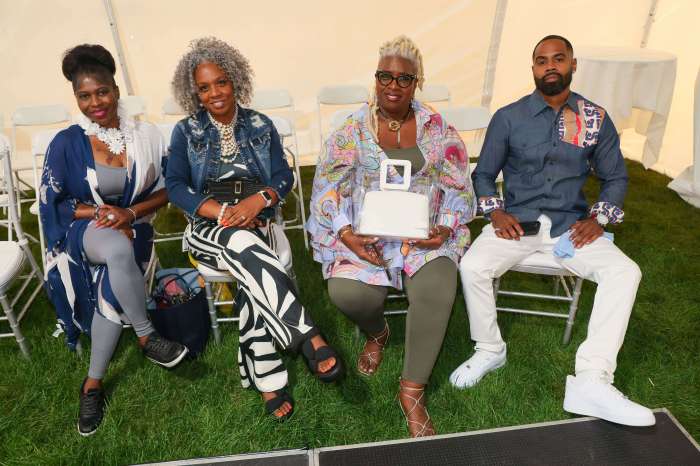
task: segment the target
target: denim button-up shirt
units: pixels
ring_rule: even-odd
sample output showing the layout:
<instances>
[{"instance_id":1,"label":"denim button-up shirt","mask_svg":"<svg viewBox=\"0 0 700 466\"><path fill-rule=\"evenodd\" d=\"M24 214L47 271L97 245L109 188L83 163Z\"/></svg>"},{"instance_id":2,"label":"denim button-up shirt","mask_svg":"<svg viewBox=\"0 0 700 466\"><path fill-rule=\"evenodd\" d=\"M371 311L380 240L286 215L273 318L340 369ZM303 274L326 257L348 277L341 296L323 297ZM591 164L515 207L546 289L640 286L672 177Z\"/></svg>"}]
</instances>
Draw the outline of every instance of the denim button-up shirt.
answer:
<instances>
[{"instance_id":1,"label":"denim button-up shirt","mask_svg":"<svg viewBox=\"0 0 700 466\"><path fill-rule=\"evenodd\" d=\"M593 207L592 214L602 213L613 223L619 223L624 215L621 210L628 179L616 129L604 109L571 91L565 104L556 112L545 102L538 90L532 94L498 110L490 122L477 166L472 176L477 196L482 200L497 197L496 177L502 170L505 184L505 210L522 221L534 221L543 213L552 219L551 235L556 238L576 222L590 214L582 188L592 168L602 183L598 201Z\"/></svg>"},{"instance_id":2,"label":"denim button-up shirt","mask_svg":"<svg viewBox=\"0 0 700 466\"><path fill-rule=\"evenodd\" d=\"M166 171L166 185L170 201L185 211L188 216L195 217L198 208L212 196L205 194L207 183L216 180L218 176L221 150L218 130L211 122L206 111L202 110L178 122L173 131L169 148L169 156ZM239 106L235 130L235 137L241 152L241 156L252 176L259 178L262 182L276 191L280 199L284 198L293 186L293 173L287 163L279 136L271 120L263 114Z\"/></svg>"}]
</instances>

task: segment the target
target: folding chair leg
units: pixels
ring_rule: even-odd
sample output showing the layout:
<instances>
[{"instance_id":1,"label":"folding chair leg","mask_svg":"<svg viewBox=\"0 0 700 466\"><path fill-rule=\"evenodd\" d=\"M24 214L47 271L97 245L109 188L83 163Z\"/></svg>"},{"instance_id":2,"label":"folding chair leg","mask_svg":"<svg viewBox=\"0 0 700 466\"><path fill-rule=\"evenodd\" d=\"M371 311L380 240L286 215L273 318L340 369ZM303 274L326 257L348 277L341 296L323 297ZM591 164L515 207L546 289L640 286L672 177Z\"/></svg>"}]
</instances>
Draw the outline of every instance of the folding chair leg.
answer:
<instances>
[{"instance_id":1,"label":"folding chair leg","mask_svg":"<svg viewBox=\"0 0 700 466\"><path fill-rule=\"evenodd\" d=\"M497 278L495 278L493 282L493 290L495 302L497 302L499 289L500 289L500 282L501 278L499 277Z\"/></svg>"},{"instance_id":2,"label":"folding chair leg","mask_svg":"<svg viewBox=\"0 0 700 466\"><path fill-rule=\"evenodd\" d=\"M212 331L213 331L216 344L219 344L221 339L220 334L214 302L214 297L211 286L210 282L205 282L205 288L206 296L210 318Z\"/></svg>"},{"instance_id":3,"label":"folding chair leg","mask_svg":"<svg viewBox=\"0 0 700 466\"><path fill-rule=\"evenodd\" d=\"M29 351L27 343L19 327L19 323L15 317L14 313L8 302L6 293L0 296L0 302L3 308L4 312L7 317L8 322L10 326L21 351L25 358L29 359Z\"/></svg>"},{"instance_id":4,"label":"folding chair leg","mask_svg":"<svg viewBox=\"0 0 700 466\"><path fill-rule=\"evenodd\" d=\"M564 335L562 341L563 345L567 345L570 341L572 330L574 323L576 314L578 309L578 305L582 287L583 279L577 276L576 283L572 295L572 300L569 309L569 313L566 324Z\"/></svg>"}]
</instances>

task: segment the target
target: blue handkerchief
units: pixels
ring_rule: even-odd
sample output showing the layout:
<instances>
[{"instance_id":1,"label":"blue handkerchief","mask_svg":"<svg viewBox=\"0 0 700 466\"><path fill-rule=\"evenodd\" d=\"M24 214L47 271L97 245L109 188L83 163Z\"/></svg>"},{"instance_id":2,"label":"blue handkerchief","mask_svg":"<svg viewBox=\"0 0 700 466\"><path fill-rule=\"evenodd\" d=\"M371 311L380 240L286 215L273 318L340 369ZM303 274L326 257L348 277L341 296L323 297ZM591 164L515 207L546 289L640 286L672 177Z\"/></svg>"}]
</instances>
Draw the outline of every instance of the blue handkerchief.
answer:
<instances>
[{"instance_id":1,"label":"blue handkerchief","mask_svg":"<svg viewBox=\"0 0 700 466\"><path fill-rule=\"evenodd\" d=\"M575 254L575 248L570 238L570 230L562 234L553 249L553 253L556 257L563 258L572 258ZM614 234L608 232L604 232L603 237L613 242L614 240Z\"/></svg>"}]
</instances>

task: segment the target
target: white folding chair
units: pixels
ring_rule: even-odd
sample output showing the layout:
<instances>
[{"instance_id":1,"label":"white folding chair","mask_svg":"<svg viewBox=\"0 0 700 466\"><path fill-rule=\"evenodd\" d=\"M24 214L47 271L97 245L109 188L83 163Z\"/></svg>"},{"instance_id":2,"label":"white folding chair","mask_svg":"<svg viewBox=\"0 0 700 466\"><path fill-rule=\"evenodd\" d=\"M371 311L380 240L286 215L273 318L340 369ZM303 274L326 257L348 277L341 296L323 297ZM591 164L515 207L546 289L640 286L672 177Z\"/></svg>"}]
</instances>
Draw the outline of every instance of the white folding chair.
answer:
<instances>
[{"instance_id":1,"label":"white folding chair","mask_svg":"<svg viewBox=\"0 0 700 466\"><path fill-rule=\"evenodd\" d=\"M0 156L2 160L4 181L8 186L7 193L9 200L7 204L8 220L16 235L18 241L0 241L0 255L3 261L3 266L0 270L0 303L5 315L0 317L0 321L8 321L12 333L0 333L0 338L14 337L23 355L28 358L29 354L28 345L20 329L20 323L37 295L44 286L43 276L30 250L17 213L13 185L13 169L11 164L10 143L4 135L0 135ZM25 290L29 292L19 313L15 314L14 308L25 294ZM21 281L18 289L13 289L15 295L10 301L8 294L18 277ZM20 275L24 269L25 261L28 261L31 269L28 275L24 276ZM38 281L37 287L32 290L28 288L34 278Z\"/></svg>"},{"instance_id":2,"label":"white folding chair","mask_svg":"<svg viewBox=\"0 0 700 466\"><path fill-rule=\"evenodd\" d=\"M317 96L317 116L319 131L319 150L323 151L323 142L325 138L322 106L349 106L368 102L369 98L368 90L365 86L357 85L337 85L335 86L328 86L322 87Z\"/></svg>"},{"instance_id":3,"label":"white folding chair","mask_svg":"<svg viewBox=\"0 0 700 466\"><path fill-rule=\"evenodd\" d=\"M37 191L33 198L21 199L23 192L20 185L24 185L28 189L35 189L28 182L20 178L20 173L24 171L35 171L38 162L39 166L43 165L43 160L37 161L32 151L18 150L18 132L24 130L32 130L36 131L45 130L60 124L70 123L71 114L64 105L58 105L49 105L22 107L15 110L12 117L12 146L13 168L16 178L15 183L18 205L18 211L21 218L21 203L34 203L37 199Z\"/></svg>"},{"instance_id":4,"label":"white folding chair","mask_svg":"<svg viewBox=\"0 0 700 466\"><path fill-rule=\"evenodd\" d=\"M34 190L36 194L36 199L29 209L30 213L37 216L42 267L42 270L46 271L45 239L40 216L39 201L41 174L43 164L38 162L43 161L49 145L60 129L53 129L36 132L32 137L31 149L33 166L33 174Z\"/></svg>"},{"instance_id":5,"label":"white folding chair","mask_svg":"<svg viewBox=\"0 0 700 466\"><path fill-rule=\"evenodd\" d=\"M126 109L127 115L133 117L137 117L145 115L147 107L145 99L140 96L129 95L125 96L121 96L119 100L121 105Z\"/></svg>"},{"instance_id":6,"label":"white folding chair","mask_svg":"<svg viewBox=\"0 0 700 466\"><path fill-rule=\"evenodd\" d=\"M269 115L280 137L283 149L292 162L295 178L295 185L291 191L297 202L294 219L284 220L284 229L302 229L305 248L309 249L308 238L304 231L307 215L304 200L302 183L300 171L298 142L295 125L291 119L283 115ZM293 100L289 92L285 89L257 89L254 94L250 107L259 111L281 111L294 114L295 109Z\"/></svg>"},{"instance_id":7,"label":"white folding chair","mask_svg":"<svg viewBox=\"0 0 700 466\"><path fill-rule=\"evenodd\" d=\"M164 117L171 116L176 116L181 118L187 115L187 112L177 103L173 97L168 97L164 102L161 108L161 112Z\"/></svg>"},{"instance_id":8,"label":"white folding chair","mask_svg":"<svg viewBox=\"0 0 700 466\"><path fill-rule=\"evenodd\" d=\"M494 296L497 303L499 295L526 298L533 298L568 303L568 312L558 312L524 309L508 307L497 307L498 311L567 319L562 342L565 346L570 341L572 329L578 308L583 279L573 274L564 268L556 261L551 253L535 252L521 261L510 269L510 271L551 276L555 278L554 294L544 294L500 289L501 278L494 279ZM563 294L559 292L560 284L563 289Z\"/></svg>"},{"instance_id":9,"label":"white folding chair","mask_svg":"<svg viewBox=\"0 0 700 466\"><path fill-rule=\"evenodd\" d=\"M449 108L451 105L451 94L447 86L438 84L425 84L422 90L416 91L416 99L421 102L426 103L446 103Z\"/></svg>"}]
</instances>

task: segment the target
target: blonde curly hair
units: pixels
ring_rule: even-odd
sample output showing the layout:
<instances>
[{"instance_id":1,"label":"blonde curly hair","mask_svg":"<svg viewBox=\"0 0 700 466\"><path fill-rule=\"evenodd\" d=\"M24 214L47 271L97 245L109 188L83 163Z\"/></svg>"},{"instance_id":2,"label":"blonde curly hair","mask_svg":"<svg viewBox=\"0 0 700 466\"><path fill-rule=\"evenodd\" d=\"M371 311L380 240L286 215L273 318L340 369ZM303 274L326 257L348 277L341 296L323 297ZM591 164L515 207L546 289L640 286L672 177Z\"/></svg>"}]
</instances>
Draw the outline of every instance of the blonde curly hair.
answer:
<instances>
[{"instance_id":1,"label":"blonde curly hair","mask_svg":"<svg viewBox=\"0 0 700 466\"><path fill-rule=\"evenodd\" d=\"M422 89L425 80L422 55L414 41L405 35L400 35L386 42L379 47L379 59L386 57L399 57L404 58L412 62L416 69L416 82L418 89ZM378 139L377 135L378 123L378 116L379 106L378 108L375 86L372 86L372 93L369 103L369 124L370 130L375 139Z\"/></svg>"}]
</instances>

